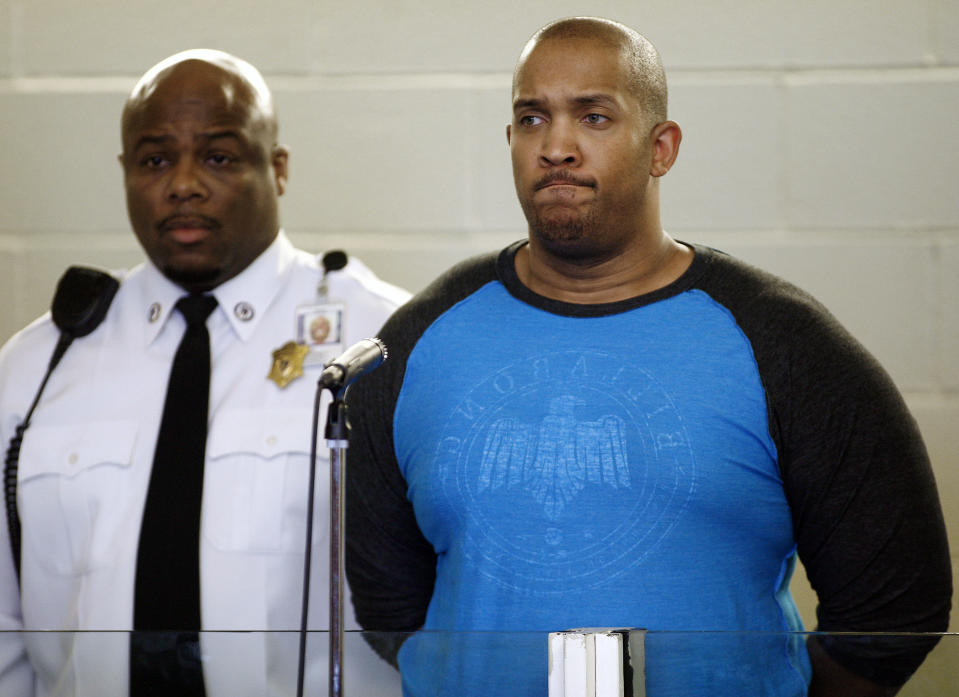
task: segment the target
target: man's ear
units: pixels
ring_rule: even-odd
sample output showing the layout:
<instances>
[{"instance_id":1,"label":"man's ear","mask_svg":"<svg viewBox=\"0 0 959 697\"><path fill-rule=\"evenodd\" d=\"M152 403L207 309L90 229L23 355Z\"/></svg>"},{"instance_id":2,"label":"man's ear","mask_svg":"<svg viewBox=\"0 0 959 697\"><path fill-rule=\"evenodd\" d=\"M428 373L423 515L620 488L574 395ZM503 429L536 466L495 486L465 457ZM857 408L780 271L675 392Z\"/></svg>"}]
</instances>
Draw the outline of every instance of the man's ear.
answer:
<instances>
[{"instance_id":1,"label":"man's ear","mask_svg":"<svg viewBox=\"0 0 959 697\"><path fill-rule=\"evenodd\" d=\"M506 137L508 145L511 143L511 124L507 124L506 127Z\"/></svg>"},{"instance_id":2,"label":"man's ear","mask_svg":"<svg viewBox=\"0 0 959 697\"><path fill-rule=\"evenodd\" d=\"M271 163L273 169L278 195L284 194L286 184L288 179L288 171L289 151L287 147L278 145L273 148Z\"/></svg>"},{"instance_id":3,"label":"man's ear","mask_svg":"<svg viewBox=\"0 0 959 697\"><path fill-rule=\"evenodd\" d=\"M650 175L656 177L661 177L669 171L677 158L682 137L682 133L678 124L672 121L665 121L654 127L650 136L652 143L652 153Z\"/></svg>"}]
</instances>

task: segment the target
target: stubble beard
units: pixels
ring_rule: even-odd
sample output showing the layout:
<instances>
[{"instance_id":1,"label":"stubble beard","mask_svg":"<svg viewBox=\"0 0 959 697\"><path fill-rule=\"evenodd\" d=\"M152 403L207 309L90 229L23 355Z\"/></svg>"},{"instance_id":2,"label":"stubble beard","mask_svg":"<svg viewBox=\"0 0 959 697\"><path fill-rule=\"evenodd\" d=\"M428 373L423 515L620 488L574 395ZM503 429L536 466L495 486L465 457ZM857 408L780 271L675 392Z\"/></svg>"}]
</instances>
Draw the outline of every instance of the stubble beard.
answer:
<instances>
[{"instance_id":1,"label":"stubble beard","mask_svg":"<svg viewBox=\"0 0 959 697\"><path fill-rule=\"evenodd\" d=\"M528 216L528 224L530 237L535 239L549 253L565 259L574 260L592 257L596 252L598 225L592 210L586 214L572 213L541 215L535 212Z\"/></svg>"},{"instance_id":2,"label":"stubble beard","mask_svg":"<svg viewBox=\"0 0 959 697\"><path fill-rule=\"evenodd\" d=\"M208 283L213 281L221 275L222 269L216 267L200 268L195 269L187 268L179 268L172 266L168 266L165 270L165 275L172 281L193 284Z\"/></svg>"},{"instance_id":3,"label":"stubble beard","mask_svg":"<svg viewBox=\"0 0 959 697\"><path fill-rule=\"evenodd\" d=\"M223 269L220 265L199 266L193 267L186 265L179 265L174 262L167 262L160 269L164 276L170 281L191 292L204 292L216 286L223 273Z\"/></svg>"}]
</instances>

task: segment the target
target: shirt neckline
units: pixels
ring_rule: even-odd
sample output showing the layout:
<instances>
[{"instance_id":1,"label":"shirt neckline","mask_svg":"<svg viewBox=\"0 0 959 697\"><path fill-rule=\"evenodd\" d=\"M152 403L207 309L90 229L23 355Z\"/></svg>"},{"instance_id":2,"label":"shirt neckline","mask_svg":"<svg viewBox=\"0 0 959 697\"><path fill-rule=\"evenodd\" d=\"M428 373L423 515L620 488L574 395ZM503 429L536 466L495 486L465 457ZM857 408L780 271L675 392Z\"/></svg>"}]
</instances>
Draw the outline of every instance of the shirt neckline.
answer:
<instances>
[{"instance_id":1,"label":"shirt neckline","mask_svg":"<svg viewBox=\"0 0 959 697\"><path fill-rule=\"evenodd\" d=\"M570 303L546 297L534 292L521 282L515 270L515 257L520 248L528 244L528 240L524 239L513 243L499 253L496 264L498 278L512 296L527 304L553 314L572 317L595 317L619 314L675 296L692 288L705 271L712 251L704 246L678 241L693 250L694 256L690 265L679 278L662 288L623 300L607 303L588 304Z\"/></svg>"}]
</instances>

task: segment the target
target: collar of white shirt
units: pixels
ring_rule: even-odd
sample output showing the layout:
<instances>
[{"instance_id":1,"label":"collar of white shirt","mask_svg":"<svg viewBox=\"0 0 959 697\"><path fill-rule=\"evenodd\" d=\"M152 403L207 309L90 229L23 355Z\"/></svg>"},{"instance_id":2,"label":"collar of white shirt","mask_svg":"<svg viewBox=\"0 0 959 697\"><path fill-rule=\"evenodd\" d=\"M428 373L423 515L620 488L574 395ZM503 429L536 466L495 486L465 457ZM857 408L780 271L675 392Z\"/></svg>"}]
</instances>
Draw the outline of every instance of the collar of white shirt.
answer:
<instances>
[{"instance_id":1,"label":"collar of white shirt","mask_svg":"<svg viewBox=\"0 0 959 697\"><path fill-rule=\"evenodd\" d=\"M281 280L294 260L297 251L281 229L275 240L241 273L214 289L212 293L218 301L217 313L226 318L241 341L248 341L255 331L257 324L265 316L267 309L282 288ZM143 277L143 315L147 325L146 343L150 344L159 334L172 312L177 299L184 294L183 289L166 278L151 262L147 261L141 270ZM149 322L153 307L158 308L156 317Z\"/></svg>"}]
</instances>

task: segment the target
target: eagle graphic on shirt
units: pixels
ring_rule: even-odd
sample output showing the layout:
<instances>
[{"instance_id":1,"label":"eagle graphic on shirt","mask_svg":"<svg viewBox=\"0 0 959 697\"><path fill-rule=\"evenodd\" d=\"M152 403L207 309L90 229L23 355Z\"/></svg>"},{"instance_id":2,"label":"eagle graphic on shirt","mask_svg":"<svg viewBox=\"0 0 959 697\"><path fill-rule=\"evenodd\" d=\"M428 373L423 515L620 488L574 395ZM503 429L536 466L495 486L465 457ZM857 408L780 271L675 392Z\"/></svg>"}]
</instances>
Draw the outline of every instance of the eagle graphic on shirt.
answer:
<instances>
[{"instance_id":1,"label":"eagle graphic on shirt","mask_svg":"<svg viewBox=\"0 0 959 697\"><path fill-rule=\"evenodd\" d=\"M630 488L629 468L626 455L625 422L618 416L609 414L592 421L576 419L575 408L586 403L572 395L560 395L550 402L547 415L537 424L526 424L514 418L503 418L492 423L484 444L478 487L479 492L521 488L529 492L535 502L542 506L547 518L554 521L560 517L566 507L587 484L601 484L615 488Z\"/></svg>"}]
</instances>

